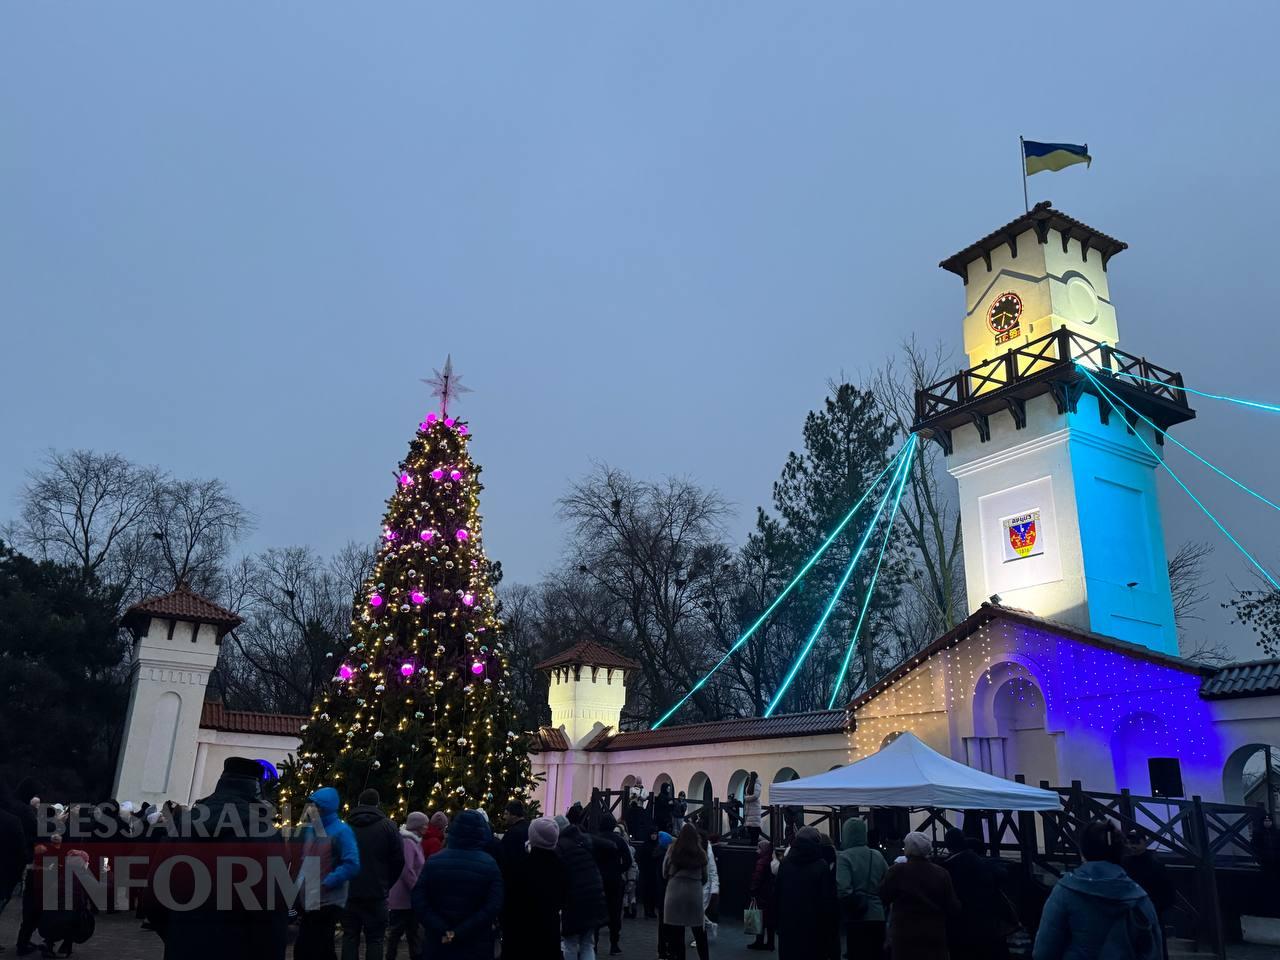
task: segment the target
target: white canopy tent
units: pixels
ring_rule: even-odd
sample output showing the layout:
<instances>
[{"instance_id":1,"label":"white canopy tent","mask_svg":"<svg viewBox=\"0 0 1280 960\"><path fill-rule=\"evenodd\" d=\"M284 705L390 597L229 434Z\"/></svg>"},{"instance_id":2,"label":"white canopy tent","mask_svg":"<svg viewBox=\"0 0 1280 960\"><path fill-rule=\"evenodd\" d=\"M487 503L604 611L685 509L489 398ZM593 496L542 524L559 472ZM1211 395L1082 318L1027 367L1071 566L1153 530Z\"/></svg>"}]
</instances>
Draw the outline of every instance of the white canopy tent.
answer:
<instances>
[{"instance_id":1,"label":"white canopy tent","mask_svg":"<svg viewBox=\"0 0 1280 960\"><path fill-rule=\"evenodd\" d=\"M954 810L977 809L1036 811L1061 809L1060 797L1055 793L984 773L939 754L910 732L904 732L876 753L842 768L785 783L772 783L767 802L781 805L929 807Z\"/></svg>"}]
</instances>

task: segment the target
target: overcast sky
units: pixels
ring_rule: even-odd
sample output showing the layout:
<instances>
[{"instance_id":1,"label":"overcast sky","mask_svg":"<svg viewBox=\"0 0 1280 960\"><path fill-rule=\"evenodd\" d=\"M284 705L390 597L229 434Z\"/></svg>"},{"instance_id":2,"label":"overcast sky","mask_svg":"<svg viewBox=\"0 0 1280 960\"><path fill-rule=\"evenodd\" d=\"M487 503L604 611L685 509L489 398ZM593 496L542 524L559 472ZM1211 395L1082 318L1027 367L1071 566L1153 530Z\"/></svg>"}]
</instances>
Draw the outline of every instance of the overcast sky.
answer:
<instances>
[{"instance_id":1,"label":"overcast sky","mask_svg":"<svg viewBox=\"0 0 1280 960\"><path fill-rule=\"evenodd\" d=\"M1131 244L1109 267L1123 344L1209 389L1276 400L1280 122L1274 54L1280 8L1266 3L1067 4L665 3L154 3L9 0L0 11L0 515L11 515L24 474L48 446L106 449L189 476L221 476L258 519L247 548L306 543L323 551L376 534L394 468L431 397L419 381L450 352L473 393L457 408L474 426L473 454L485 466L486 547L516 581L533 581L556 562L562 541L554 500L597 459L648 477L682 473L720 490L740 508L732 535L744 534L829 377L873 369L909 333L960 348L963 288L936 262L1022 211L1017 137L1089 143L1094 166L1033 177L1032 194ZM1204 400L1180 439L1273 496L1280 467L1274 417ZM1209 505L1270 565L1280 560L1277 515L1175 453ZM1250 579L1243 562L1175 487L1163 490L1169 542L1198 537L1218 543L1213 590ZM1227 629L1217 603L1205 609L1207 632Z\"/></svg>"}]
</instances>

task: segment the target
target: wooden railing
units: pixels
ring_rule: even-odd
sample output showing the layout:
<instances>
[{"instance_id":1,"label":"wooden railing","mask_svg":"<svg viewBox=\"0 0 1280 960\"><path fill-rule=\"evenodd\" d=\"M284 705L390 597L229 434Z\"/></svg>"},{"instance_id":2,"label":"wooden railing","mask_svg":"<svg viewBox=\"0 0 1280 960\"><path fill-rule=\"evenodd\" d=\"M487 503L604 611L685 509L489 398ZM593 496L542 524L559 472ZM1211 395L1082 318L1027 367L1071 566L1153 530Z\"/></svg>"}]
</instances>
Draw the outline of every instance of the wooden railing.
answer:
<instances>
[{"instance_id":1,"label":"wooden railing","mask_svg":"<svg viewBox=\"0 0 1280 960\"><path fill-rule=\"evenodd\" d=\"M916 392L916 422L918 426L980 397L1055 372L1061 372L1076 363L1109 372L1114 378L1143 391L1183 406L1188 407L1181 374L1066 328L1062 328Z\"/></svg>"}]
</instances>

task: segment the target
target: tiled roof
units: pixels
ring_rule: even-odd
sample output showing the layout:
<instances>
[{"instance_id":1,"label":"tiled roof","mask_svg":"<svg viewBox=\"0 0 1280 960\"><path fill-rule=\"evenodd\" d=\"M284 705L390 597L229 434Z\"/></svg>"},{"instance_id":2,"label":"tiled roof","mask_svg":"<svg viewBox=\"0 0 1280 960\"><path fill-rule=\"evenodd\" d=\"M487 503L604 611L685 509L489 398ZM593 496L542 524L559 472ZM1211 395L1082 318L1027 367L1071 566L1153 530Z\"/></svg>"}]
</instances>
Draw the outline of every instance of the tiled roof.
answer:
<instances>
[{"instance_id":1,"label":"tiled roof","mask_svg":"<svg viewBox=\"0 0 1280 960\"><path fill-rule=\"evenodd\" d=\"M300 715L274 714L226 709L220 702L205 701L202 706L200 727L224 732L301 737L301 726L308 718Z\"/></svg>"},{"instance_id":2,"label":"tiled roof","mask_svg":"<svg viewBox=\"0 0 1280 960\"><path fill-rule=\"evenodd\" d=\"M587 640L579 643L547 659L536 665L535 670L547 670L566 665L578 665L627 670L634 670L640 668L638 663L607 647L593 641Z\"/></svg>"},{"instance_id":3,"label":"tiled roof","mask_svg":"<svg viewBox=\"0 0 1280 960\"><path fill-rule=\"evenodd\" d=\"M939 266L967 280L966 267L973 261L1010 241L1029 229L1036 229L1042 244L1049 228L1058 230L1062 235L1079 240L1089 249L1098 251L1102 257L1104 267L1111 256L1127 248L1127 244L1097 230L1053 208L1048 200L1037 204L1030 210L980 240L940 262Z\"/></svg>"},{"instance_id":4,"label":"tiled roof","mask_svg":"<svg viewBox=\"0 0 1280 960\"><path fill-rule=\"evenodd\" d=\"M844 710L826 710L774 716L770 718L757 717L739 718L678 726L663 727L657 730L626 731L611 735L603 732L584 748L590 750L613 751L669 747L685 745L819 735L846 732L849 726L848 712Z\"/></svg>"},{"instance_id":5,"label":"tiled roof","mask_svg":"<svg viewBox=\"0 0 1280 960\"><path fill-rule=\"evenodd\" d=\"M170 593L145 599L128 608L123 618L126 626L145 626L145 619L153 616L211 624L220 628L220 633L233 629L244 621L238 615L195 593L184 584Z\"/></svg>"},{"instance_id":6,"label":"tiled roof","mask_svg":"<svg viewBox=\"0 0 1280 960\"><path fill-rule=\"evenodd\" d=\"M531 747L534 752L566 751L572 748L564 729L545 726L533 733Z\"/></svg>"},{"instance_id":7,"label":"tiled roof","mask_svg":"<svg viewBox=\"0 0 1280 960\"><path fill-rule=\"evenodd\" d=\"M1205 675L1212 673L1212 668L1175 656L1162 653L1144 646L1086 631L1015 608L984 602L980 608L951 630L903 661L874 685L857 696L850 704L850 710L866 703L927 659L965 640L983 626L995 620L999 619L1046 631L1089 645L1126 654L1132 657L1190 672Z\"/></svg>"},{"instance_id":8,"label":"tiled roof","mask_svg":"<svg viewBox=\"0 0 1280 960\"><path fill-rule=\"evenodd\" d=\"M1201 696L1207 699L1223 699L1280 694L1280 659L1270 659L1230 664L1215 670L1211 676L1205 678L1201 686Z\"/></svg>"}]
</instances>

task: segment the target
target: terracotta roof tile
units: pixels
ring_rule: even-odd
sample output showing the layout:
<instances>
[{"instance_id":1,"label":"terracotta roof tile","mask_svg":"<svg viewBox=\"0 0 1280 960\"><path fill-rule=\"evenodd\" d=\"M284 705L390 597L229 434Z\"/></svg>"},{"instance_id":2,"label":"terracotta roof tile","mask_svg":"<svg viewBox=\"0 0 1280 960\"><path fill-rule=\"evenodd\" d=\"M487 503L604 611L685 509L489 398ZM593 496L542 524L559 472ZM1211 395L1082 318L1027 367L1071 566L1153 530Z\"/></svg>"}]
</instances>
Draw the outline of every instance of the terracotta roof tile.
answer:
<instances>
[{"instance_id":1,"label":"terracotta roof tile","mask_svg":"<svg viewBox=\"0 0 1280 960\"><path fill-rule=\"evenodd\" d=\"M146 618L153 616L211 624L221 628L222 632L233 629L244 621L238 615L193 592L185 585L181 585L169 594L144 599L128 608L123 619L127 626L142 625Z\"/></svg>"},{"instance_id":2,"label":"terracotta roof tile","mask_svg":"<svg viewBox=\"0 0 1280 960\"><path fill-rule=\"evenodd\" d=\"M226 709L221 703L205 701L202 706L200 727L224 732L301 737L301 724L308 719L303 715L273 714Z\"/></svg>"},{"instance_id":3,"label":"terracotta roof tile","mask_svg":"<svg viewBox=\"0 0 1280 960\"><path fill-rule=\"evenodd\" d=\"M635 661L601 644L588 640L579 643L547 659L536 665L535 670L547 670L566 665L579 665L628 670L638 669L640 665Z\"/></svg>"},{"instance_id":4,"label":"terracotta roof tile","mask_svg":"<svg viewBox=\"0 0 1280 960\"><path fill-rule=\"evenodd\" d=\"M1223 699L1280 694L1280 658L1229 664L1216 670L1201 683L1201 696L1207 699Z\"/></svg>"},{"instance_id":5,"label":"terracotta roof tile","mask_svg":"<svg viewBox=\"0 0 1280 960\"><path fill-rule=\"evenodd\" d=\"M1128 248L1127 244L1097 230L1053 208L1049 201L1042 201L1027 212L962 250L940 262L939 266L967 280L966 268L973 261L1008 242L1029 229L1036 229L1043 237L1050 228L1087 244L1088 249L1095 250L1102 256L1104 268L1111 256Z\"/></svg>"},{"instance_id":6,"label":"terracotta roof tile","mask_svg":"<svg viewBox=\"0 0 1280 960\"><path fill-rule=\"evenodd\" d=\"M585 749L607 751L642 749L697 744L843 733L850 729L847 710L826 710L774 716L770 718L756 717L740 718L686 725L663 727L657 730L626 731L611 735L597 736Z\"/></svg>"},{"instance_id":7,"label":"terracotta roof tile","mask_svg":"<svg viewBox=\"0 0 1280 960\"><path fill-rule=\"evenodd\" d=\"M543 752L566 751L572 748L564 729L544 726L533 734L531 746L534 752Z\"/></svg>"}]
</instances>

